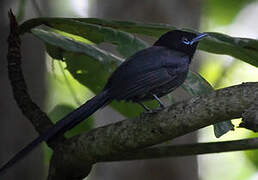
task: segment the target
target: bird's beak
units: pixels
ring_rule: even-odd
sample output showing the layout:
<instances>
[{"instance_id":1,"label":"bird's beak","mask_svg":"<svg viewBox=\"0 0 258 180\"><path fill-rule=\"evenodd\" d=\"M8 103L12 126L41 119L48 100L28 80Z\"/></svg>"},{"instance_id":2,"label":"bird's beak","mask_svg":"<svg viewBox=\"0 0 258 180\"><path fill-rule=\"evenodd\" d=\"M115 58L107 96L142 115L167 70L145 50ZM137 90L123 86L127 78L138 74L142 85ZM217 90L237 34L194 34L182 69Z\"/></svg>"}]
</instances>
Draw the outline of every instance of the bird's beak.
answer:
<instances>
[{"instance_id":1,"label":"bird's beak","mask_svg":"<svg viewBox=\"0 0 258 180\"><path fill-rule=\"evenodd\" d=\"M190 45L191 45L196 42L200 41L200 40L208 35L209 34L203 33L198 34L194 39L191 40L193 41L190 41Z\"/></svg>"}]
</instances>

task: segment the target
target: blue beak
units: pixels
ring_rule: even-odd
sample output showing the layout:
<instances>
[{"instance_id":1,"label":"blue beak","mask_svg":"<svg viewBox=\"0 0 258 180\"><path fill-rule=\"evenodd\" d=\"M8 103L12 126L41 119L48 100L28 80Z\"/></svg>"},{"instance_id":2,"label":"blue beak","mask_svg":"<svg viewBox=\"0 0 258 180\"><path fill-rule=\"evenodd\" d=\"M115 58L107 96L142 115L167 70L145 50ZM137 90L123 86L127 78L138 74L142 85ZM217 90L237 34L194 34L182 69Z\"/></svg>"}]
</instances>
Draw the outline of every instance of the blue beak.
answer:
<instances>
[{"instance_id":1,"label":"blue beak","mask_svg":"<svg viewBox=\"0 0 258 180\"><path fill-rule=\"evenodd\" d=\"M200 40L208 35L209 34L203 33L198 34L195 38L194 38L190 41L186 39L187 40L183 40L183 43L187 45L191 45L196 42L200 41Z\"/></svg>"},{"instance_id":2,"label":"blue beak","mask_svg":"<svg viewBox=\"0 0 258 180\"><path fill-rule=\"evenodd\" d=\"M196 42L200 41L200 40L208 35L209 34L203 33L198 34L193 40L192 38L192 42L191 40L189 44L191 45Z\"/></svg>"}]
</instances>

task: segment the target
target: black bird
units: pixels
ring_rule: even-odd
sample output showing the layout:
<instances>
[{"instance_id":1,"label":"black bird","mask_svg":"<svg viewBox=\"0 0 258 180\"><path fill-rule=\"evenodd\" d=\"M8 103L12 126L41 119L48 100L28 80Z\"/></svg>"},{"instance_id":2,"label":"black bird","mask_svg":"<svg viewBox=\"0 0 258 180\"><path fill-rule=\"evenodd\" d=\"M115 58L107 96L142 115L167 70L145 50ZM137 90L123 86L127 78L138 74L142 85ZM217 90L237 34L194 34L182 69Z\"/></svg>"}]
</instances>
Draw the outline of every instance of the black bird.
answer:
<instances>
[{"instance_id":1,"label":"black bird","mask_svg":"<svg viewBox=\"0 0 258 180\"><path fill-rule=\"evenodd\" d=\"M165 107L164 106L159 98L174 90L184 82L186 78L191 60L195 52L199 40L208 35L204 33L197 34L179 30L172 30L161 36L151 47L141 50L125 60L111 75L103 90L97 95L88 101L56 123L56 124L38 137L18 153L0 169L0 174L2 174L9 168L35 148L38 145L43 141L50 141L55 138L58 134L62 134L87 118L100 108L108 104L114 100L120 101L121 100L139 103L145 110L150 111L142 102L146 100L154 99L158 101L161 109Z\"/></svg>"}]
</instances>

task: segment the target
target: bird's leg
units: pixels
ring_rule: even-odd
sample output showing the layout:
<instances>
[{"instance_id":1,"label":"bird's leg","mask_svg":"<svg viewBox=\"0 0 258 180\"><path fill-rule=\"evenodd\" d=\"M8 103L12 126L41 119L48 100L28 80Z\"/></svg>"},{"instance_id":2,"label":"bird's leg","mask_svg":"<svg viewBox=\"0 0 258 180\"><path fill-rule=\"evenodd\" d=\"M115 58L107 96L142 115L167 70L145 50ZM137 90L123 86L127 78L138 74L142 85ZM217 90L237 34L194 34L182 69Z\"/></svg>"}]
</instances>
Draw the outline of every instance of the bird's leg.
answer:
<instances>
[{"instance_id":1,"label":"bird's leg","mask_svg":"<svg viewBox=\"0 0 258 180\"><path fill-rule=\"evenodd\" d=\"M142 106L144 110L148 113L149 112L151 112L151 109L144 105L143 103L139 102L137 103Z\"/></svg>"},{"instance_id":2,"label":"bird's leg","mask_svg":"<svg viewBox=\"0 0 258 180\"><path fill-rule=\"evenodd\" d=\"M155 100L157 100L160 106L159 107L155 109L155 111L159 111L164 109L165 107L165 106L159 98L154 94L151 95L153 96Z\"/></svg>"},{"instance_id":3,"label":"bird's leg","mask_svg":"<svg viewBox=\"0 0 258 180\"><path fill-rule=\"evenodd\" d=\"M155 109L151 109L146 106L141 102L137 102L138 104L142 106L145 111L144 113L150 114L159 112L160 111L164 109L165 107L165 106L162 102L158 97L156 94L152 94L152 95L157 102L158 100L159 105L160 106Z\"/></svg>"},{"instance_id":4,"label":"bird's leg","mask_svg":"<svg viewBox=\"0 0 258 180\"><path fill-rule=\"evenodd\" d=\"M136 102L140 105L141 105L146 112L144 112L148 114L157 113L159 111L164 109L165 107L165 106L159 98L154 94L151 95L155 98L154 99L158 101L159 105L160 106L155 109L153 109L153 110L144 105L142 102Z\"/></svg>"}]
</instances>

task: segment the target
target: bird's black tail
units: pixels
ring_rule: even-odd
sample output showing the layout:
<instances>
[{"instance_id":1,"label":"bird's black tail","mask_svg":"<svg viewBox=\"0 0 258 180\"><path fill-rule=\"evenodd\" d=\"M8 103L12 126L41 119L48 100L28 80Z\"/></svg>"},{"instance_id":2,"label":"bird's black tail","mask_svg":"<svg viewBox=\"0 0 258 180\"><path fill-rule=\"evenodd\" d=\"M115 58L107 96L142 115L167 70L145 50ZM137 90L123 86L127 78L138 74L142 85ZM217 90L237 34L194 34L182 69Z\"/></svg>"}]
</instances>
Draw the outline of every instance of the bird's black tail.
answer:
<instances>
[{"instance_id":1,"label":"bird's black tail","mask_svg":"<svg viewBox=\"0 0 258 180\"><path fill-rule=\"evenodd\" d=\"M67 115L64 118L59 121L52 127L35 139L33 141L20 151L4 165L0 168L0 175L4 174L8 168L12 167L13 165L24 157L43 141L49 141L54 138L59 134L63 133L72 128L79 123L91 115L100 108L109 102L109 100L108 91L102 91L102 92L85 103L78 108Z\"/></svg>"}]
</instances>

